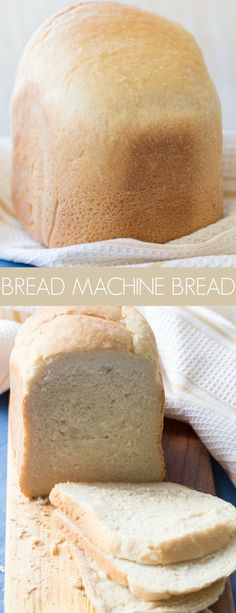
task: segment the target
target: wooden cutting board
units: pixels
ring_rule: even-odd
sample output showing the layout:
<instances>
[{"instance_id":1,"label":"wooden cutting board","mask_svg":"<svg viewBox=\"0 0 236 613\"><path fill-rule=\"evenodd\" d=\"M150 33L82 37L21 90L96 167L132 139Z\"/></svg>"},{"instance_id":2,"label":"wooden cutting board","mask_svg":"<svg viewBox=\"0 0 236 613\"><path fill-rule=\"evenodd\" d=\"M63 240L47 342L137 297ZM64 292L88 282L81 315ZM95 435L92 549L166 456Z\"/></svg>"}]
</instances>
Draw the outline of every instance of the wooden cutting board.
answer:
<instances>
[{"instance_id":1,"label":"wooden cutting board","mask_svg":"<svg viewBox=\"0 0 236 613\"><path fill-rule=\"evenodd\" d=\"M93 609L80 587L75 567L65 542L58 543L58 535L54 533L50 520L52 508L50 504L39 504L28 500L20 493L17 483L9 441L7 511L5 602L5 613L93 613ZM167 479L193 487L198 490L214 494L214 483L210 459L207 452L190 427L182 423L171 420L165 420L164 445L167 470ZM210 609L215 613L235 613L229 581L224 593L218 602Z\"/></svg>"}]
</instances>

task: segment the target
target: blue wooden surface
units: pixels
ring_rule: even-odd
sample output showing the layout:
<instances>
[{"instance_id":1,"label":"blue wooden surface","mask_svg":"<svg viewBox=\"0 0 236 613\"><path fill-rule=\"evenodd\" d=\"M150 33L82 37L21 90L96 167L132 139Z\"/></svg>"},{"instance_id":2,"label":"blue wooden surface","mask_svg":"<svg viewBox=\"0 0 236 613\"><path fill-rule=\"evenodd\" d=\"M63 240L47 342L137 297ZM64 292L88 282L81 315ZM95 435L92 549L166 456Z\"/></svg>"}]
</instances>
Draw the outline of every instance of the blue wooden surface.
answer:
<instances>
[{"instance_id":1,"label":"blue wooden surface","mask_svg":"<svg viewBox=\"0 0 236 613\"><path fill-rule=\"evenodd\" d=\"M8 394L3 394L0 398L0 565L4 565L5 534L5 510L6 488L6 481L7 459L7 426L8 418L7 420L8 412ZM4 591L3 592L4 585L4 575L1 571L0 576L0 612L3 613L4 607L3 609Z\"/></svg>"},{"instance_id":2,"label":"blue wooden surface","mask_svg":"<svg viewBox=\"0 0 236 613\"><path fill-rule=\"evenodd\" d=\"M0 564L4 566L5 525L5 507L6 485L7 444L7 434L8 400L8 394L3 394L0 398L0 497L1 501L0 510ZM215 460L212 461L217 493L220 497L236 505L236 490L226 475L223 470ZM3 604L4 593L3 591L4 575L0 572L0 613L4 613ZM236 573L232 580L235 605L236 603Z\"/></svg>"},{"instance_id":3,"label":"blue wooden surface","mask_svg":"<svg viewBox=\"0 0 236 613\"><path fill-rule=\"evenodd\" d=\"M24 264L12 262L9 262L5 260L0 259L0 267L32 267L32 266L28 264Z\"/></svg>"}]
</instances>

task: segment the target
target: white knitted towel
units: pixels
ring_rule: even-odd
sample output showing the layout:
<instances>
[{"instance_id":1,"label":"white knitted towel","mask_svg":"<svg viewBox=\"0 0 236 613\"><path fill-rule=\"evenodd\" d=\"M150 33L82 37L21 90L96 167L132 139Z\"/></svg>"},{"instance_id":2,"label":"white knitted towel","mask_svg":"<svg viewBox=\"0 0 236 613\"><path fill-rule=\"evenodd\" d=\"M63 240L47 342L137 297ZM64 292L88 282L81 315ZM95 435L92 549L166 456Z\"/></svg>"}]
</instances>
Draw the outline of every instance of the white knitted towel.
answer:
<instances>
[{"instance_id":1,"label":"white knitted towel","mask_svg":"<svg viewBox=\"0 0 236 613\"><path fill-rule=\"evenodd\" d=\"M167 416L190 423L209 451L222 465L232 480L236 483L236 326L217 313L202 307L183 308L169 307L139 307L154 331L160 356L166 397L165 412ZM0 393L9 387L9 357L17 330L24 319L36 309L34 308L14 308L0 308Z\"/></svg>"},{"instance_id":2,"label":"white knitted towel","mask_svg":"<svg viewBox=\"0 0 236 613\"><path fill-rule=\"evenodd\" d=\"M147 264L155 262L165 262L164 266L189 266L194 267L219 266L236 266L236 133L225 133L224 138L224 162L223 166L225 205L224 218L218 222L192 234L170 242L163 245L147 243L129 239L121 239L78 245L62 248L45 248L32 238L20 225L16 218L10 195L10 173L11 160L9 139L0 139L0 258L23 263L49 267L53 266L114 265L128 265Z\"/></svg>"},{"instance_id":3,"label":"white knitted towel","mask_svg":"<svg viewBox=\"0 0 236 613\"><path fill-rule=\"evenodd\" d=\"M236 326L225 318L209 309L202 307L188 307L184 308L170 307L141 307L142 311L154 331L160 356L165 388L165 414L169 417L188 422L193 428L209 451L222 465L232 480L236 485Z\"/></svg>"}]
</instances>

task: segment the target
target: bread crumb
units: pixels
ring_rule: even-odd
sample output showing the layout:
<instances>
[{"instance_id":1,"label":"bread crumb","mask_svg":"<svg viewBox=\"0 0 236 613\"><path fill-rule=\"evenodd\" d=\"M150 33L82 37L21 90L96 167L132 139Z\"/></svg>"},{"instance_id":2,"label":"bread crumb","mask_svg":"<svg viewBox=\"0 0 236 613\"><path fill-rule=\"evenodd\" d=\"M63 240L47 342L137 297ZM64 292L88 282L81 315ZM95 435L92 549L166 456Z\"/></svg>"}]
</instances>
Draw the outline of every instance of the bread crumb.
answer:
<instances>
[{"instance_id":1,"label":"bread crumb","mask_svg":"<svg viewBox=\"0 0 236 613\"><path fill-rule=\"evenodd\" d=\"M26 529L21 529L23 530L19 530L18 534L18 538L21 539L25 536L29 534L28 533Z\"/></svg>"},{"instance_id":2,"label":"bread crumb","mask_svg":"<svg viewBox=\"0 0 236 613\"><path fill-rule=\"evenodd\" d=\"M28 596L29 595L36 590L38 589L36 588L38 587L34 586L29 590L28 590L27 594L28 592Z\"/></svg>"},{"instance_id":3,"label":"bread crumb","mask_svg":"<svg viewBox=\"0 0 236 613\"><path fill-rule=\"evenodd\" d=\"M79 591L84 591L84 589L82 581L78 576L71 576L68 581L68 586L74 589L81 590Z\"/></svg>"},{"instance_id":4,"label":"bread crumb","mask_svg":"<svg viewBox=\"0 0 236 613\"><path fill-rule=\"evenodd\" d=\"M43 497L39 497L33 501L36 502L34 503L41 505L48 505L49 503L49 497L41 498Z\"/></svg>"},{"instance_id":5,"label":"bread crumb","mask_svg":"<svg viewBox=\"0 0 236 613\"><path fill-rule=\"evenodd\" d=\"M52 543L51 550L52 555L57 556L58 556L60 552L59 545L58 543L54 543L53 545Z\"/></svg>"},{"instance_id":6,"label":"bread crumb","mask_svg":"<svg viewBox=\"0 0 236 613\"><path fill-rule=\"evenodd\" d=\"M60 554L60 547L58 546L66 547L67 545L65 538L61 537L58 539L53 543L52 544L50 549L52 555L57 556Z\"/></svg>"},{"instance_id":7,"label":"bread crumb","mask_svg":"<svg viewBox=\"0 0 236 613\"><path fill-rule=\"evenodd\" d=\"M43 544L43 542L37 539L33 539L32 542L32 546L33 548L38 546L42 546Z\"/></svg>"}]
</instances>

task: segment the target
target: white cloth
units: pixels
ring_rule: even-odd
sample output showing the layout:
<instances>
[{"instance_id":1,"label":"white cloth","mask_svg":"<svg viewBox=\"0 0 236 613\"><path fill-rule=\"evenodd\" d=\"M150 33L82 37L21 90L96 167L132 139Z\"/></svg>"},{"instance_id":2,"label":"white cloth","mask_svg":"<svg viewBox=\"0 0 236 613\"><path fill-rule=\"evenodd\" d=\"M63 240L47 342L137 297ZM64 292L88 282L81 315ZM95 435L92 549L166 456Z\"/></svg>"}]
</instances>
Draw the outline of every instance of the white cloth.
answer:
<instances>
[{"instance_id":1,"label":"white cloth","mask_svg":"<svg viewBox=\"0 0 236 613\"><path fill-rule=\"evenodd\" d=\"M160 356L165 390L165 414L169 417L188 422L193 428L209 451L222 465L232 480L236 485L236 326L217 313L203 307L188 307L184 308L170 307L141 307L142 311L154 331Z\"/></svg>"},{"instance_id":2,"label":"white cloth","mask_svg":"<svg viewBox=\"0 0 236 613\"><path fill-rule=\"evenodd\" d=\"M35 311L36 307L17 307L13 308L9 307L2 307L0 310L0 394L7 390L9 387L9 357L14 345L14 341L18 330L25 319Z\"/></svg>"},{"instance_id":3,"label":"white cloth","mask_svg":"<svg viewBox=\"0 0 236 613\"><path fill-rule=\"evenodd\" d=\"M72 246L64 248L45 248L27 234L16 219L10 195L10 168L11 164L10 145L9 139L0 139L0 258L23 263L49 267L91 265L128 265L147 264L155 262L166 262L164 266L216 266L221 267L236 266L236 133L225 133L224 138L224 168L223 166L225 206L224 218L218 222L189 235L163 245L147 243L129 239L120 239Z\"/></svg>"},{"instance_id":4,"label":"white cloth","mask_svg":"<svg viewBox=\"0 0 236 613\"><path fill-rule=\"evenodd\" d=\"M209 451L222 465L232 480L236 483L236 326L217 313L202 307L177 308L173 307L139 307L154 331L160 356L165 390L165 414L170 417L190 423ZM8 375L9 356L14 342L15 335L20 324L35 308L0 309L0 393L7 389L9 384Z\"/></svg>"}]
</instances>

